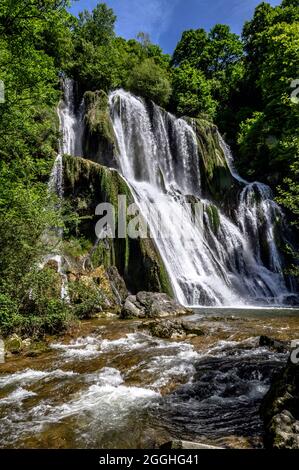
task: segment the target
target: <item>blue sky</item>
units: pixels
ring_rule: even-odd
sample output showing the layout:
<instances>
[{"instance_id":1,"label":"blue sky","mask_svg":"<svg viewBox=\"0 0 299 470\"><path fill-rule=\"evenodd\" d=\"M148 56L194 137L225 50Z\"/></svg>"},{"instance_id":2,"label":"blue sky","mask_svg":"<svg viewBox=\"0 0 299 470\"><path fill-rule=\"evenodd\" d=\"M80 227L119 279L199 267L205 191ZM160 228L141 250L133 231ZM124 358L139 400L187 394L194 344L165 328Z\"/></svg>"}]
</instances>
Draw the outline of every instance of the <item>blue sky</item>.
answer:
<instances>
[{"instance_id":1,"label":"blue sky","mask_svg":"<svg viewBox=\"0 0 299 470\"><path fill-rule=\"evenodd\" d=\"M244 21L251 18L253 14L255 6L259 4L263 0L106 0L105 3L112 8L117 16L116 33L125 38L135 38L139 31L149 32L152 42L159 44L165 52L172 53L183 31L187 29L195 29L201 27L209 30L214 24L219 23L229 24L234 32L239 33L241 32ZM72 2L71 12L76 15L80 11L84 9L92 10L100 0L77 0ZM281 0L267 0L272 5L277 5L281 3Z\"/></svg>"}]
</instances>

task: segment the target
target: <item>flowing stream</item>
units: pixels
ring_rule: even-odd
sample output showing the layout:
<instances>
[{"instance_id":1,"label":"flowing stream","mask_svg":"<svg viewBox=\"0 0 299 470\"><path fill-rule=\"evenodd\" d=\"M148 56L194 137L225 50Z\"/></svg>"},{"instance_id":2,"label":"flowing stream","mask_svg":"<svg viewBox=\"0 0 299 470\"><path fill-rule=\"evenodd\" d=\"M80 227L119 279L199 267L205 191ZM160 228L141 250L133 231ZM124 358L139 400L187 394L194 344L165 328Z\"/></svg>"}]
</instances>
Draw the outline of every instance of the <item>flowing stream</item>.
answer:
<instances>
[{"instance_id":1,"label":"flowing stream","mask_svg":"<svg viewBox=\"0 0 299 470\"><path fill-rule=\"evenodd\" d=\"M263 426L258 411L262 399L269 387L272 376L286 363L287 355L259 346L259 336L267 334L282 339L299 338L298 311L285 312L268 310L263 312L245 311L234 314L203 309L184 321L198 323L205 334L182 341L178 339L166 340L151 337L139 321L95 320L82 324L79 336L52 342L49 351L38 357L9 358L1 367L0 382L0 447L79 448L153 448L174 439L184 439L225 447L262 447Z\"/></svg>"}]
</instances>

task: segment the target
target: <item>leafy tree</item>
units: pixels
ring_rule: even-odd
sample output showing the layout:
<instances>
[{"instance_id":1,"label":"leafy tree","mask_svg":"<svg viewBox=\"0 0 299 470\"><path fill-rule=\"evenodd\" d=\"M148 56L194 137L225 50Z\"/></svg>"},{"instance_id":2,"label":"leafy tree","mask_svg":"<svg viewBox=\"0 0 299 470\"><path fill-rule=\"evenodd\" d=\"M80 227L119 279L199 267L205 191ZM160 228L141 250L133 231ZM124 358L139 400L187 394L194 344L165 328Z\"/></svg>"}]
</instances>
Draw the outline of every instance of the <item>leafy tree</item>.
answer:
<instances>
[{"instance_id":1,"label":"leafy tree","mask_svg":"<svg viewBox=\"0 0 299 470\"><path fill-rule=\"evenodd\" d=\"M156 64L153 59L147 58L140 64L136 65L128 77L126 88L132 92L154 101L164 107L168 103L171 93L171 86L167 74L163 69L163 68Z\"/></svg>"},{"instance_id":2,"label":"leafy tree","mask_svg":"<svg viewBox=\"0 0 299 470\"><path fill-rule=\"evenodd\" d=\"M211 117L215 114L216 104L212 97L212 83L205 78L203 72L197 70L188 64L183 64L174 71L173 76L173 99L177 110L180 115L183 115L196 117L202 113L209 115Z\"/></svg>"},{"instance_id":3,"label":"leafy tree","mask_svg":"<svg viewBox=\"0 0 299 470\"><path fill-rule=\"evenodd\" d=\"M208 60L206 53L206 49L208 44L208 36L205 30L201 29L195 30L190 30L183 32L182 37L175 49L172 59L172 64L175 66L179 66L186 62L195 68L206 69Z\"/></svg>"},{"instance_id":4,"label":"leafy tree","mask_svg":"<svg viewBox=\"0 0 299 470\"><path fill-rule=\"evenodd\" d=\"M232 90L235 89L236 79L243 72L239 64L243 53L242 43L237 35L231 32L229 26L218 24L207 33L202 29L185 31L174 52L172 60L173 65L179 68L174 70L174 94L172 102L176 105L175 110L180 113L189 113L196 115L203 112L215 117L217 108L222 112Z\"/></svg>"},{"instance_id":5,"label":"leafy tree","mask_svg":"<svg viewBox=\"0 0 299 470\"><path fill-rule=\"evenodd\" d=\"M86 10L79 14L79 18L78 25L79 33L81 38L96 45L101 45L109 43L114 36L114 29L116 18L112 9L108 8L106 4L100 2L91 13Z\"/></svg>"}]
</instances>

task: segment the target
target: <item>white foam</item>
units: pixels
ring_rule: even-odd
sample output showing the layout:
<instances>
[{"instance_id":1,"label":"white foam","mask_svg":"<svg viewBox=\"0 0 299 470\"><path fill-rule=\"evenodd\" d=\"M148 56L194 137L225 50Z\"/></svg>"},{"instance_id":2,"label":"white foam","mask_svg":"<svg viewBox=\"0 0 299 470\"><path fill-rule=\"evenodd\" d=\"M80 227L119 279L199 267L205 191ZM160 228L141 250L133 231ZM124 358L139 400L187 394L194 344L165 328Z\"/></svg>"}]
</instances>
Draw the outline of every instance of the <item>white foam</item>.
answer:
<instances>
[{"instance_id":1,"label":"white foam","mask_svg":"<svg viewBox=\"0 0 299 470\"><path fill-rule=\"evenodd\" d=\"M0 388L20 383L23 385L28 383L32 383L46 378L59 378L68 377L74 375L75 373L71 371L64 371L59 369L51 371L47 370L43 371L39 370L35 370L28 368L23 371L10 374L5 374L0 376Z\"/></svg>"},{"instance_id":2,"label":"white foam","mask_svg":"<svg viewBox=\"0 0 299 470\"><path fill-rule=\"evenodd\" d=\"M94 336L90 336L86 337L82 337L72 341L69 344L57 343L51 345L52 349L60 351L64 356L66 358L86 359L90 359L91 357L95 357L101 354L100 349L100 340Z\"/></svg>"},{"instance_id":3,"label":"white foam","mask_svg":"<svg viewBox=\"0 0 299 470\"><path fill-rule=\"evenodd\" d=\"M34 396L37 394L33 392L25 389L21 387L19 387L11 393L6 397L0 399L0 406L11 404L15 404L15 403L19 405L27 398Z\"/></svg>"}]
</instances>

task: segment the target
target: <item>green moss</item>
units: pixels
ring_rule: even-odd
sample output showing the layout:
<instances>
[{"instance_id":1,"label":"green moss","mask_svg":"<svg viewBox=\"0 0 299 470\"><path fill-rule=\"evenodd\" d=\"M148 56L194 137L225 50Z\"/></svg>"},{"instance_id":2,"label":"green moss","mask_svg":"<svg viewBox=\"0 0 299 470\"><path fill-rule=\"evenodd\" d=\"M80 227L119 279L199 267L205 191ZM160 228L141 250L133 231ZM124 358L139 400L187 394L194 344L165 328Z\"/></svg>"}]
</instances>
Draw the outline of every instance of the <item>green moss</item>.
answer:
<instances>
[{"instance_id":1,"label":"green moss","mask_svg":"<svg viewBox=\"0 0 299 470\"><path fill-rule=\"evenodd\" d=\"M147 290L152 291L157 291L166 293L173 298L174 294L170 280L162 259L157 249L156 249L154 241L150 238L145 239L141 239L140 242L141 252L143 256L143 262L146 267L146 280Z\"/></svg>"},{"instance_id":2,"label":"green moss","mask_svg":"<svg viewBox=\"0 0 299 470\"><path fill-rule=\"evenodd\" d=\"M97 134L111 144L114 145L115 139L114 132L109 112L109 102L107 94L101 90L95 92L87 91L84 95L84 100L86 108L85 119L85 123L88 127L91 134Z\"/></svg>"},{"instance_id":3,"label":"green moss","mask_svg":"<svg viewBox=\"0 0 299 470\"><path fill-rule=\"evenodd\" d=\"M63 245L63 250L65 254L74 258L78 258L83 256L85 255L91 250L92 246L91 242L84 237L71 237L67 240L64 240Z\"/></svg>"},{"instance_id":4,"label":"green moss","mask_svg":"<svg viewBox=\"0 0 299 470\"><path fill-rule=\"evenodd\" d=\"M64 184L65 198L72 202L75 211L79 213L84 222L76 228L75 236L88 238L94 246L96 241L95 226L98 219L95 215L95 207L102 202L107 202L112 204L117 215L119 202L118 195L126 196L127 205L132 204L134 200L130 189L126 182L117 171L103 166L85 159L64 156ZM164 292L172 296L173 292L165 267L153 240L149 239L132 239L127 236L123 238L117 238L118 230L118 219L116 216L116 239L100 241L95 247L91 254L91 261L94 268L100 265L107 267L115 265L126 280L129 289L133 292L144 290L160 292ZM126 222L128 226L132 216L127 216Z\"/></svg>"},{"instance_id":5,"label":"green moss","mask_svg":"<svg viewBox=\"0 0 299 470\"><path fill-rule=\"evenodd\" d=\"M209 217L211 227L214 233L217 234L220 224L220 219L219 212L216 206L212 205L210 205L206 207L206 211Z\"/></svg>"},{"instance_id":6,"label":"green moss","mask_svg":"<svg viewBox=\"0 0 299 470\"><path fill-rule=\"evenodd\" d=\"M204 191L212 195L216 200L221 201L228 191L232 189L234 185L234 181L227 164L224 153L220 145L216 127L210 121L198 118L190 120L196 134L201 158L201 173L203 176L202 183Z\"/></svg>"},{"instance_id":7,"label":"green moss","mask_svg":"<svg viewBox=\"0 0 299 470\"><path fill-rule=\"evenodd\" d=\"M83 136L83 152L89 159L106 166L117 168L118 166L117 160L119 153L117 141L115 136L112 122L110 117L109 102L107 94L103 91L99 91L93 92L89 91L84 94L85 108L85 117L84 115L85 128Z\"/></svg>"}]
</instances>

